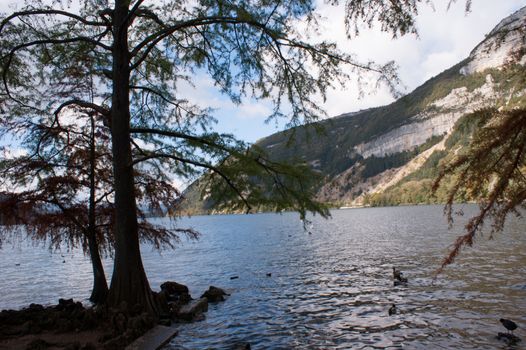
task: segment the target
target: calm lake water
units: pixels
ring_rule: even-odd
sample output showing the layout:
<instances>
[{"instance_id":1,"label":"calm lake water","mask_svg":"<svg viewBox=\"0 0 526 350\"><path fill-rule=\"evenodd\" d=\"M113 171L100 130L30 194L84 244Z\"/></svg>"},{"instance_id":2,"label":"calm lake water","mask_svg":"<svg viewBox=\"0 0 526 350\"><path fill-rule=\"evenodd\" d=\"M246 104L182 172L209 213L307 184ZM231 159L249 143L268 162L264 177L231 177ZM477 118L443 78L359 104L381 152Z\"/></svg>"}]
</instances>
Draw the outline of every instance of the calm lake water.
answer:
<instances>
[{"instance_id":1,"label":"calm lake water","mask_svg":"<svg viewBox=\"0 0 526 350\"><path fill-rule=\"evenodd\" d=\"M434 282L432 275L454 239L462 230L461 220L449 231L440 206L403 207L339 210L332 212L332 219L313 218L309 233L304 231L297 214L230 215L187 218L180 220L180 226L190 226L202 232L200 241L185 241L174 251L165 251L161 255L145 246L143 250L144 262L152 287L157 290L163 281L172 280L188 285L193 296L197 297L211 285L226 289L231 295L226 302L211 304L205 320L191 324L178 325L179 333L165 349L229 349L242 342L250 343L253 349L352 349L394 348L415 349L525 349L526 342L526 220L511 218L504 233L489 241L487 235L478 239L474 249L466 249L459 260ZM54 303L60 296L86 300L91 286L91 268L88 259L77 251L51 253L45 248L28 247L27 241L5 245L0 252L1 285L0 308L21 308L31 302ZM509 347L494 337L504 330L498 320L502 317L513 319L520 325L515 334L524 339L517 345ZM393 287L391 266L398 266L410 280L408 286ZM388 308L395 302L400 314L388 317ZM476 207L465 206L466 217L475 212ZM111 274L111 261L106 261L107 271Z\"/></svg>"}]
</instances>

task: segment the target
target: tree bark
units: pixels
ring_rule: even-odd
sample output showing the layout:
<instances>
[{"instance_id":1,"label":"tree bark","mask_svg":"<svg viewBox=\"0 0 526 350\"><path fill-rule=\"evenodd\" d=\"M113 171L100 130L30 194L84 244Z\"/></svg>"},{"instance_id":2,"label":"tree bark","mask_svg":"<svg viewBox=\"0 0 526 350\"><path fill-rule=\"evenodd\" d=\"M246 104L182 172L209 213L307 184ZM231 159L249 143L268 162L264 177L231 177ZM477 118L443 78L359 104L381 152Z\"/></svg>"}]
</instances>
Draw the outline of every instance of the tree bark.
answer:
<instances>
[{"instance_id":1,"label":"tree bark","mask_svg":"<svg viewBox=\"0 0 526 350\"><path fill-rule=\"evenodd\" d=\"M154 315L158 315L161 311L160 305L151 290L143 266L139 246L138 228L132 159L130 140L130 104L129 97L130 67L130 56L128 44L128 15L129 0L116 0L113 16L113 68L112 73L113 83L111 117L112 122L111 126L115 200L115 256L113 273L107 301L109 305L120 306L125 303L127 308L139 305L144 310Z\"/></svg>"},{"instance_id":2,"label":"tree bark","mask_svg":"<svg viewBox=\"0 0 526 350\"><path fill-rule=\"evenodd\" d=\"M90 183L90 190L88 214L88 221L87 236L88 244L93 271L94 280L92 292L89 300L94 303L100 304L105 302L108 292L108 287L104 270L99 251L99 245L97 241L96 228L96 213L95 209L96 203L96 149L95 126L95 122L93 114L90 114L91 130L89 147L90 145L90 155L89 159L90 163L89 179Z\"/></svg>"},{"instance_id":3,"label":"tree bark","mask_svg":"<svg viewBox=\"0 0 526 350\"><path fill-rule=\"evenodd\" d=\"M88 236L88 242L93 271L94 279L93 287L91 295L89 299L92 302L96 304L101 304L105 302L108 294L108 287L104 270L98 248L96 237L89 235Z\"/></svg>"}]
</instances>

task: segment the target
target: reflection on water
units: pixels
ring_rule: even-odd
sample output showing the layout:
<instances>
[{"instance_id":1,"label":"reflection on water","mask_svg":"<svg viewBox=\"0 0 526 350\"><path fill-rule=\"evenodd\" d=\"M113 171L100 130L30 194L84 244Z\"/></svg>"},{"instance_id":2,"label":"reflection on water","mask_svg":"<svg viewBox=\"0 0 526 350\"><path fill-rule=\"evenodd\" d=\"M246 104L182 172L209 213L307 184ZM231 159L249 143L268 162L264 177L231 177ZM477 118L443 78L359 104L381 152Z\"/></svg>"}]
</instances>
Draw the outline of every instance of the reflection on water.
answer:
<instances>
[{"instance_id":1,"label":"reflection on water","mask_svg":"<svg viewBox=\"0 0 526 350\"><path fill-rule=\"evenodd\" d=\"M198 217L183 220L182 224L199 230L204 234L199 242L186 242L179 248L160 255L149 248L143 250L145 266L152 285L156 290L163 281L174 280L188 285L195 298L210 285L225 288L231 295L226 302L210 306L206 319L197 323L179 326L179 334L166 349L229 349L239 342L249 342L254 349L299 349L430 348L483 349L508 348L494 337L497 333L504 330L497 319L503 317L513 319L520 325L516 334L525 339L512 349L523 349L526 342L526 242L524 221L512 219L504 234L489 242L485 237L478 240L475 249L467 249L456 264L434 282L432 276L448 246L461 231L461 225L449 232L440 206L414 207L381 208L334 211L332 220L313 219L312 235L304 232L296 214ZM91 281L89 261L77 252L51 255L47 250L21 247L13 251L7 245L1 252L0 264L3 274L0 308L25 306L30 302L50 303L63 296L87 299ZM391 278L393 265L399 267L409 278L409 285L394 287ZM395 302L400 313L388 317L388 309ZM468 216L476 208L468 207L465 211ZM229 280L234 274L240 279Z\"/></svg>"}]
</instances>

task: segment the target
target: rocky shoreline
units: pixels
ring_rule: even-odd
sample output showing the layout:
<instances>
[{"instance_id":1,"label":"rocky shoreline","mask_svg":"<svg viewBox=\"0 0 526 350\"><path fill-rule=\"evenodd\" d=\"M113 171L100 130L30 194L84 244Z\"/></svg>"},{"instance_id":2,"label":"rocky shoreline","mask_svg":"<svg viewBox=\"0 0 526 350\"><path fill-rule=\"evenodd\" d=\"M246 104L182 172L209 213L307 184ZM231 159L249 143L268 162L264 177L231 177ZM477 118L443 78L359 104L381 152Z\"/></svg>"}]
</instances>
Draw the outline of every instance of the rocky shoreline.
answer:
<instances>
[{"instance_id":1,"label":"rocky shoreline","mask_svg":"<svg viewBox=\"0 0 526 350\"><path fill-rule=\"evenodd\" d=\"M45 306L38 304L31 304L26 308L19 310L1 310L0 315L0 350L8 349L33 350L49 349L54 350L88 350L101 349L106 350L123 349L157 325L171 326L175 323L199 321L205 318L204 314L208 309L208 303L223 301L228 294L222 289L211 286L199 299L193 299L186 286L175 282L166 282L161 285L161 290L157 295L163 304L168 305L167 311L157 319L147 313L142 311L140 307L129 307L124 303L118 308L110 308L104 305L99 305L92 307L86 307L80 302L76 302L72 299L59 299L58 304L51 306Z\"/></svg>"}]
</instances>

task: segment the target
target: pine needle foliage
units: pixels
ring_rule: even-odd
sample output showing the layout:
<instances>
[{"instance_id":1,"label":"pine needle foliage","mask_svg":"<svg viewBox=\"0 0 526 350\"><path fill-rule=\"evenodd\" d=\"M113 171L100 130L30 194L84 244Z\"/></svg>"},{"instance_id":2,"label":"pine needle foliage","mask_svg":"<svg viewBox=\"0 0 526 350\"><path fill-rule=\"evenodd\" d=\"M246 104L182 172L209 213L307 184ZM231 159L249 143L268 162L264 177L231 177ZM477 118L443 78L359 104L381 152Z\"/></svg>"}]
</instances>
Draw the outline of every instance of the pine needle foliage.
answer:
<instances>
[{"instance_id":1,"label":"pine needle foliage","mask_svg":"<svg viewBox=\"0 0 526 350\"><path fill-rule=\"evenodd\" d=\"M480 234L486 220L492 219L490 237L497 232L502 231L508 214L520 215L520 209L524 209L526 196L526 178L524 174L526 167L526 110L522 108L508 110L502 109L487 108L475 112L469 117L476 118L478 125L466 150L443 166L433 185L433 191L437 190L447 175L454 175L455 180L448 193L445 211L451 224L453 219L455 198L460 191L465 191L468 196L479 201L480 212L468 221L465 234L458 237L449 253L444 259L438 273L442 271L444 267L452 263L464 246L471 246L477 234Z\"/></svg>"}]
</instances>

